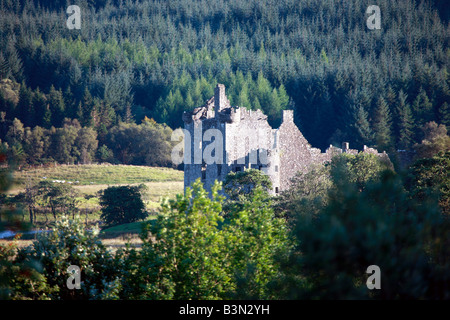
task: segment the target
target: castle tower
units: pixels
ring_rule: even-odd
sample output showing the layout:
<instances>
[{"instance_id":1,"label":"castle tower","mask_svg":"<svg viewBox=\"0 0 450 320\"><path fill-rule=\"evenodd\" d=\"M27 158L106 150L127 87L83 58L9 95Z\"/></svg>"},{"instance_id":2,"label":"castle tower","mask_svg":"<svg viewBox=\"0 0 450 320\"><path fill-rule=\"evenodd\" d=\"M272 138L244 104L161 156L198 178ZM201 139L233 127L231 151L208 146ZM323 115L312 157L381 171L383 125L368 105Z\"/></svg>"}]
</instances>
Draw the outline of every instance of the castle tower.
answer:
<instances>
[{"instance_id":1,"label":"castle tower","mask_svg":"<svg viewBox=\"0 0 450 320\"><path fill-rule=\"evenodd\" d=\"M222 111L226 108L230 108L230 103L225 93L225 86L222 84L217 84L214 91L214 108L216 112L220 112Z\"/></svg>"},{"instance_id":2,"label":"castle tower","mask_svg":"<svg viewBox=\"0 0 450 320\"><path fill-rule=\"evenodd\" d=\"M294 122L294 110L284 110L282 115L283 121L278 129L273 129L269 124L266 117L261 110L248 110L244 108L231 106L225 92L225 87L222 83L215 86L214 95L202 106L183 114L185 130L190 136L185 141L185 151L192 152L184 159L190 159L189 163L184 162L184 182L185 188L190 186L199 177L208 192L216 180L222 181L229 172L241 172L249 168L260 170L269 176L272 182L273 188L270 193L275 195L290 188L291 179L299 172L306 172L311 165L330 161L333 155L339 152L333 148L322 154L320 149L311 147ZM354 153L358 151L349 149L349 143L344 143L340 152ZM365 152L380 154L371 148L365 148Z\"/></svg>"}]
</instances>

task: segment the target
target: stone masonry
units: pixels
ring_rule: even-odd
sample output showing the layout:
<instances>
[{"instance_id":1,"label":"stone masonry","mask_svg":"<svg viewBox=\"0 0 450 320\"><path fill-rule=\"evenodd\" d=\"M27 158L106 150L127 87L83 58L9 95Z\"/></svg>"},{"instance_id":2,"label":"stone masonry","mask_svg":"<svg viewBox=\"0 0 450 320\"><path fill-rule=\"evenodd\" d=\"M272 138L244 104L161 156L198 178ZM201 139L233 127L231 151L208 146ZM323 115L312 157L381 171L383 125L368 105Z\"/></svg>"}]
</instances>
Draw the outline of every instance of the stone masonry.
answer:
<instances>
[{"instance_id":1,"label":"stone masonry","mask_svg":"<svg viewBox=\"0 0 450 320\"><path fill-rule=\"evenodd\" d=\"M291 178L299 171L306 172L311 164L324 163L331 160L333 156L339 153L348 153L357 154L358 150L350 149L348 143L343 142L342 149L331 146L323 153L318 149L311 146L294 123L293 110L284 110L282 123L278 129L273 129L269 124L266 116L259 110L248 110L244 108L231 106L226 94L224 85L218 83L213 97L207 101L205 105L183 114L185 129L190 135L191 139L185 139L185 150L192 150L189 162L185 157L184 172L184 184L185 188L191 185L196 179L201 178L206 190L209 191L215 180L223 181L227 174L232 171L236 172L251 168L260 170L269 176L272 182L271 194L275 195L289 188ZM214 147L213 156L217 156L213 163L206 163L202 155L210 149L214 141ZM387 153L379 153L375 149L364 147L363 152L373 153L387 158Z\"/></svg>"}]
</instances>

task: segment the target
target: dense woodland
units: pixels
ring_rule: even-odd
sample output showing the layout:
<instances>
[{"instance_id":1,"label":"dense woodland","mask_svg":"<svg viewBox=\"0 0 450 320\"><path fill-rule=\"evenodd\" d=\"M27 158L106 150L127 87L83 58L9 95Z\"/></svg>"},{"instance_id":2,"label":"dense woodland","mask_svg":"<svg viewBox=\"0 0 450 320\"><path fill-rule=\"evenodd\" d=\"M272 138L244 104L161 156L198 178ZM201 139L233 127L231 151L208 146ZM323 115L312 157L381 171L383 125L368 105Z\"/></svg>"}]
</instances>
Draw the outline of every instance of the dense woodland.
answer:
<instances>
[{"instance_id":1,"label":"dense woodland","mask_svg":"<svg viewBox=\"0 0 450 320\"><path fill-rule=\"evenodd\" d=\"M377 1L382 13L381 31L366 28L368 1L265 0L78 1L82 12L81 30L69 30L66 26L68 1L0 0L0 230L22 230L35 227L37 209L51 208L53 232L39 234L30 246L19 247L17 239L0 247L0 299L450 299L450 214L449 59L449 8L445 1ZM369 153L339 154L327 163L296 174L289 189L271 198L271 180L257 169L233 173L207 193L200 179L173 200L163 200L154 220L140 221L148 215L142 201L139 187L112 186L100 193L101 218L105 224L141 223L140 249L128 244L114 253L103 244L96 228L88 228L78 216L74 187L41 181L14 196L6 194L13 184L13 164L74 163L106 162L170 167L171 133L182 125L181 113L203 104L210 97L217 82L225 84L232 104L264 111L273 127L279 126L283 109L295 109L295 121L312 146L323 148L349 140L352 147L372 146L384 151L411 150L417 155L409 165L400 167ZM367 290L367 266L376 264L381 269L381 290ZM79 265L83 283L79 291L67 287L68 265Z\"/></svg>"},{"instance_id":2,"label":"dense woodland","mask_svg":"<svg viewBox=\"0 0 450 320\"><path fill-rule=\"evenodd\" d=\"M62 157L50 149L40 161L54 160L59 162L112 161L128 163L118 155L124 150L112 150L106 134L121 124L140 124L145 117L174 129L182 126L181 113L202 105L213 93L214 86L219 82L225 84L232 104L254 109L263 109L274 127L280 124L282 109L295 109L295 122L312 145L323 149L349 140L352 147L361 148L364 144L388 151L409 149L423 138L421 127L430 121L449 126L449 36L448 13L444 1L378 1L382 16L382 30L369 30L366 26L368 1L283 0L279 1L231 1L227 0L189 1L76 1L81 8L81 30L66 27L68 1L0 0L0 77L4 80L0 94L1 124L0 139L29 163L34 162L24 150L26 142L7 138L15 117L30 131L59 130L76 121L94 141L86 152L92 156L77 156L75 150L71 156Z\"/></svg>"}]
</instances>

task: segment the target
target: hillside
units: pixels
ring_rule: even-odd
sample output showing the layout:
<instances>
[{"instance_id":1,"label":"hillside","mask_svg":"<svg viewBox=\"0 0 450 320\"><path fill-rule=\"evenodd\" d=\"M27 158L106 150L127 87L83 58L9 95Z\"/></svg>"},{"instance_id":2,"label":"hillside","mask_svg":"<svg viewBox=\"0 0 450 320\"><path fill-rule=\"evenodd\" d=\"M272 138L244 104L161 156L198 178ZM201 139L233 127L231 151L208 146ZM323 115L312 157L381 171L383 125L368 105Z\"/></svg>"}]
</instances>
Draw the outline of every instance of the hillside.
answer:
<instances>
[{"instance_id":1,"label":"hillside","mask_svg":"<svg viewBox=\"0 0 450 320\"><path fill-rule=\"evenodd\" d=\"M183 181L183 172L177 170L166 168L159 168L140 166L112 165L105 164L101 165L64 165L53 167L45 167L33 169L28 169L14 172L14 176L16 183L16 187L23 187L27 182L33 185L43 180L62 182L79 186L105 185L124 184L132 184L152 182L158 182Z\"/></svg>"},{"instance_id":2,"label":"hillside","mask_svg":"<svg viewBox=\"0 0 450 320\"><path fill-rule=\"evenodd\" d=\"M22 0L13 2L0 0L0 77L22 84L15 103L11 104L3 91L0 102L5 119L0 126L0 139L12 149L10 154L20 162L38 163L50 158L61 163L95 160L126 164L169 166L167 158L147 159L142 155L133 156L143 148L139 145L124 151L129 142L117 143L114 132L124 130L121 124L140 124L145 119L165 124L172 130L182 126L181 113L202 105L211 96L216 83L224 83L232 104L252 109L262 109L274 128L280 123L282 109L294 109L296 123L311 145L324 149L331 144L339 146L345 140L358 149L365 145L383 150L409 149L423 138L421 129L426 122L432 121L449 126L450 118L448 11L442 1L388 0L378 1L382 18L381 30L371 30L366 27L368 1L285 0L279 1L190 0L162 1L149 0L121 1L87 1L81 3L82 20L81 29L69 29L66 24L65 1ZM92 141L60 155L58 137L66 132L45 132L32 137L46 146L46 138L52 141L39 158L31 157L37 152L26 150L25 141L7 134L16 117L24 127L49 129L72 126L93 129L82 136L90 136ZM169 132L152 139L168 144ZM86 148L85 157L81 155L80 148ZM169 148L159 148L164 155ZM64 118L77 119L69 123Z\"/></svg>"}]
</instances>

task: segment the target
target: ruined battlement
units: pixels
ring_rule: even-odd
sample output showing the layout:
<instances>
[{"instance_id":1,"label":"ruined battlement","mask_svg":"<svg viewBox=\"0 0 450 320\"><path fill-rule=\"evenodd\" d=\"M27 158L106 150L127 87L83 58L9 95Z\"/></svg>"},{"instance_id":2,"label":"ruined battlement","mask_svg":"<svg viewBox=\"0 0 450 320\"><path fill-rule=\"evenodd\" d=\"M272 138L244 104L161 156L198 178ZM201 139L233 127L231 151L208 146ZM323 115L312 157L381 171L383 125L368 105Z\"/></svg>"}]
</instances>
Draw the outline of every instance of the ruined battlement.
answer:
<instances>
[{"instance_id":1,"label":"ruined battlement","mask_svg":"<svg viewBox=\"0 0 450 320\"><path fill-rule=\"evenodd\" d=\"M215 180L223 180L229 172L236 172L251 168L261 170L270 177L273 187L271 193L276 195L280 192L289 188L291 178L299 171L306 172L311 165L323 163L331 161L332 157L341 153L357 154L359 150L351 149L348 142L344 142L341 148L331 146L324 152L311 146L295 124L293 110L283 110L282 122L279 128L272 128L261 110L251 110L231 105L226 95L224 85L218 84L215 89L214 94L202 107L196 108L190 112L184 112L183 119L186 129L194 139L185 139L185 150L193 150L202 156L205 152L209 153L213 142L215 147L214 156L218 161L211 163L204 160L197 163L185 163L184 169L185 187L190 186L196 179L201 178L207 190L209 191ZM380 153L375 149L364 146L363 152L374 154L389 159L386 153ZM215 134L220 133L218 138L210 139L207 133L209 129L214 129ZM199 141L208 136L207 141ZM223 158L217 157L218 153Z\"/></svg>"}]
</instances>

